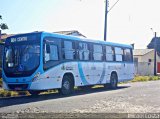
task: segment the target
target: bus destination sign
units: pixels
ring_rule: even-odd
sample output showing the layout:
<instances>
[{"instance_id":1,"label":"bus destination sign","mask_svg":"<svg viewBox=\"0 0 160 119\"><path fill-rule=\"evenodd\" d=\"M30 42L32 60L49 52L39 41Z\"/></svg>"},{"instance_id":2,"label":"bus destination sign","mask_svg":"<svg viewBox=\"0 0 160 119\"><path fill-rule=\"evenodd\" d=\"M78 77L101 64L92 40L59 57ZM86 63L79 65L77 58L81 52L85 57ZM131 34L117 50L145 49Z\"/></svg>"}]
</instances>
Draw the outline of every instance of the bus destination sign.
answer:
<instances>
[{"instance_id":1,"label":"bus destination sign","mask_svg":"<svg viewBox=\"0 0 160 119\"><path fill-rule=\"evenodd\" d=\"M11 43L20 42L27 41L27 37L19 37L15 38L11 38Z\"/></svg>"}]
</instances>

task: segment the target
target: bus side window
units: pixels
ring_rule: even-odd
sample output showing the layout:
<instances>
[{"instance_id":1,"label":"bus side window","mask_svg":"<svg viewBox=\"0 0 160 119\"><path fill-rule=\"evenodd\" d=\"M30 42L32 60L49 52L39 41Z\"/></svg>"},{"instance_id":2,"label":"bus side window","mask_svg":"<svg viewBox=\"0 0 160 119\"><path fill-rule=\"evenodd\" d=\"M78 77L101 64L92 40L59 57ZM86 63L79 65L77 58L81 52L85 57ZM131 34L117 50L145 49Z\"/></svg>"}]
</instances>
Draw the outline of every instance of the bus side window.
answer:
<instances>
[{"instance_id":1,"label":"bus side window","mask_svg":"<svg viewBox=\"0 0 160 119\"><path fill-rule=\"evenodd\" d=\"M80 60L89 60L89 55L90 51L89 53L89 47L87 43L80 42L79 45L78 49L79 53L78 52L79 57L78 55L79 59Z\"/></svg>"},{"instance_id":2,"label":"bus side window","mask_svg":"<svg viewBox=\"0 0 160 119\"><path fill-rule=\"evenodd\" d=\"M93 47L93 60L98 61L103 61L103 52L102 45L98 45L94 44Z\"/></svg>"},{"instance_id":3,"label":"bus side window","mask_svg":"<svg viewBox=\"0 0 160 119\"><path fill-rule=\"evenodd\" d=\"M114 61L114 48L110 46L106 46L106 61Z\"/></svg>"},{"instance_id":4,"label":"bus side window","mask_svg":"<svg viewBox=\"0 0 160 119\"><path fill-rule=\"evenodd\" d=\"M65 40L62 42L62 55L63 59L69 60L73 60L77 57L74 56L76 55L75 48L75 43L73 41L69 41Z\"/></svg>"},{"instance_id":5,"label":"bus side window","mask_svg":"<svg viewBox=\"0 0 160 119\"><path fill-rule=\"evenodd\" d=\"M116 61L123 61L123 49L118 47L115 47L115 51Z\"/></svg>"},{"instance_id":6,"label":"bus side window","mask_svg":"<svg viewBox=\"0 0 160 119\"><path fill-rule=\"evenodd\" d=\"M124 52L124 61L128 62L132 62L133 61L131 49L125 49Z\"/></svg>"}]
</instances>

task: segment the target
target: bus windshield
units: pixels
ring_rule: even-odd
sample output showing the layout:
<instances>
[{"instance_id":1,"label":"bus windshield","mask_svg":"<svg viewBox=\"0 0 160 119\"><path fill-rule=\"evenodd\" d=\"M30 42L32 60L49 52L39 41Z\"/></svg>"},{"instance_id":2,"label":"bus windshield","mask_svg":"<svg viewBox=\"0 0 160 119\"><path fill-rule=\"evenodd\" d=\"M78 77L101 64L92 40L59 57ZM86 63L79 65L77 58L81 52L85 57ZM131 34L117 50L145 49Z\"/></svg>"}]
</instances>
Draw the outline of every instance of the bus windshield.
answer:
<instances>
[{"instance_id":1,"label":"bus windshield","mask_svg":"<svg viewBox=\"0 0 160 119\"><path fill-rule=\"evenodd\" d=\"M24 44L18 45L14 44L14 45L5 46L4 63L4 67L5 73L6 73L11 76L16 76L20 75L22 76L33 73L34 70L39 66L40 60L40 44L36 43L37 44L25 43Z\"/></svg>"}]
</instances>

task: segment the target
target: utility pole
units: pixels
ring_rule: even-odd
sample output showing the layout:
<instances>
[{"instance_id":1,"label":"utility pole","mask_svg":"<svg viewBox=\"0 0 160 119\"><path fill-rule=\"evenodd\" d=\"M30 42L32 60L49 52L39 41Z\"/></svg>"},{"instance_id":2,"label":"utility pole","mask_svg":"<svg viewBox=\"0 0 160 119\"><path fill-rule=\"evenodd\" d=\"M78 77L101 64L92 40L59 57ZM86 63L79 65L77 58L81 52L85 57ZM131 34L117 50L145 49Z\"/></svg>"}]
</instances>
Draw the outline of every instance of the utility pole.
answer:
<instances>
[{"instance_id":1,"label":"utility pole","mask_svg":"<svg viewBox=\"0 0 160 119\"><path fill-rule=\"evenodd\" d=\"M157 62L156 57L157 53L156 48L157 50L157 33L155 31L154 41L155 39L154 44L154 74L156 77L157 73L157 69L156 71L157 67Z\"/></svg>"},{"instance_id":2,"label":"utility pole","mask_svg":"<svg viewBox=\"0 0 160 119\"><path fill-rule=\"evenodd\" d=\"M107 21L108 9L108 0L106 0L105 11L105 17L104 30L104 41L108 40L107 39Z\"/></svg>"}]
</instances>

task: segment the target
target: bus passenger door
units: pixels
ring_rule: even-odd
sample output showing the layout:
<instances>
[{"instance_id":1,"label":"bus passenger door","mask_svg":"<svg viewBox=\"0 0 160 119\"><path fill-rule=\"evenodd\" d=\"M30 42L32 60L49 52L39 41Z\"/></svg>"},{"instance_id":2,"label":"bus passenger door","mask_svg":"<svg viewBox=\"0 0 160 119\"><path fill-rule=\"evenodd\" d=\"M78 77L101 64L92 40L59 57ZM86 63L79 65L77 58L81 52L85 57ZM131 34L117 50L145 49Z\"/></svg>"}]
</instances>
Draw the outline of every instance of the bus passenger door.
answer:
<instances>
[{"instance_id":1,"label":"bus passenger door","mask_svg":"<svg viewBox=\"0 0 160 119\"><path fill-rule=\"evenodd\" d=\"M125 48L127 49L124 49L124 56L125 70L124 69L125 80L128 80L133 78L134 72L134 67L132 54L132 50L128 48L129 49Z\"/></svg>"}]
</instances>

